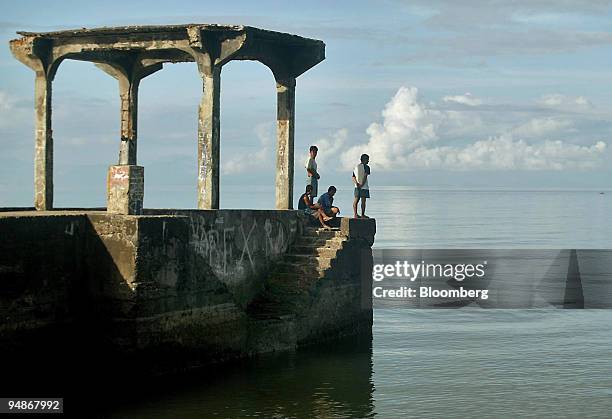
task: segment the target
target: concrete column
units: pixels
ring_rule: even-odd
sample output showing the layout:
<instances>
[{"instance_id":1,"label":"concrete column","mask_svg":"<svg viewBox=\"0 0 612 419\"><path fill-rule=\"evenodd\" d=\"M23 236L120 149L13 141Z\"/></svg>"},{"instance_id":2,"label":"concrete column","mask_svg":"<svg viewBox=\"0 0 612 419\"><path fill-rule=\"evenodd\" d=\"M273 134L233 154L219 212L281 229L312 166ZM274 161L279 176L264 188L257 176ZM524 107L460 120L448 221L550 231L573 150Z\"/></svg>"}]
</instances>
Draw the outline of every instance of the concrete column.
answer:
<instances>
[{"instance_id":1,"label":"concrete column","mask_svg":"<svg viewBox=\"0 0 612 419\"><path fill-rule=\"evenodd\" d=\"M37 71L35 81L35 165L35 174L34 178L35 184L35 192L34 205L37 210L51 210L53 207L53 149L52 126L52 78L47 76L45 73Z\"/></svg>"},{"instance_id":2,"label":"concrete column","mask_svg":"<svg viewBox=\"0 0 612 419\"><path fill-rule=\"evenodd\" d=\"M118 165L110 166L107 177L107 212L128 215L135 215L142 214L144 197L144 168L137 165L137 126L139 78L133 76L129 77L117 72L116 77L119 81L119 85L121 105L121 138Z\"/></svg>"},{"instance_id":3,"label":"concrete column","mask_svg":"<svg viewBox=\"0 0 612 419\"><path fill-rule=\"evenodd\" d=\"M112 213L130 215L135 215L142 214L144 195L144 167L133 165L115 165L109 167L107 179L107 212Z\"/></svg>"},{"instance_id":4,"label":"concrete column","mask_svg":"<svg viewBox=\"0 0 612 419\"><path fill-rule=\"evenodd\" d=\"M203 83L203 92L199 108L198 141L198 209L219 209L219 203L220 132L220 80L221 66L213 66L211 70L206 72L201 72Z\"/></svg>"},{"instance_id":5,"label":"concrete column","mask_svg":"<svg viewBox=\"0 0 612 419\"><path fill-rule=\"evenodd\" d=\"M276 209L293 209L294 158L294 139L295 117L295 78L289 78L285 80L277 80L277 150L276 173Z\"/></svg>"},{"instance_id":6,"label":"concrete column","mask_svg":"<svg viewBox=\"0 0 612 419\"><path fill-rule=\"evenodd\" d=\"M123 79L120 83L121 117L121 139L119 155L119 165L137 165L137 127L138 105L138 99L139 79L130 81Z\"/></svg>"},{"instance_id":7,"label":"concrete column","mask_svg":"<svg viewBox=\"0 0 612 419\"><path fill-rule=\"evenodd\" d=\"M119 81L120 99L120 118L121 138L118 165L110 166L107 177L107 212L133 215L142 214L144 194L144 168L137 165L137 129L138 107L138 95L140 80L162 69L162 63L152 63L144 67L136 56L124 61L101 63L95 64L101 69Z\"/></svg>"}]
</instances>

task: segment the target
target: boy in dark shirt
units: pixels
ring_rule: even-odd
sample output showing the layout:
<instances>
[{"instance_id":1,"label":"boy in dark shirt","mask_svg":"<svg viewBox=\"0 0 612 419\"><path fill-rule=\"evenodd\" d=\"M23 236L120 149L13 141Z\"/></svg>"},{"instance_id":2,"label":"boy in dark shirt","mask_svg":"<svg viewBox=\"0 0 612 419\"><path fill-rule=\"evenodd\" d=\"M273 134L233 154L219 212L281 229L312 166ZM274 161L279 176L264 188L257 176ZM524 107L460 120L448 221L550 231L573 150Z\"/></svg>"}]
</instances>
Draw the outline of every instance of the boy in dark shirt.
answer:
<instances>
[{"instance_id":1,"label":"boy in dark shirt","mask_svg":"<svg viewBox=\"0 0 612 419\"><path fill-rule=\"evenodd\" d=\"M318 212L319 204L313 204L312 200L312 196L313 186L309 184L306 187L305 193L300 196L298 203L298 210L302 211L308 215L311 215L318 218Z\"/></svg>"},{"instance_id":2,"label":"boy in dark shirt","mask_svg":"<svg viewBox=\"0 0 612 419\"><path fill-rule=\"evenodd\" d=\"M331 227L324 222L330 220L336 216L339 212L339 208L334 206L333 205L333 197L335 194L337 189L333 186L330 186L327 192L321 195L318 200L318 203L320 207L318 210L319 214L319 220L321 224L324 228L329 228Z\"/></svg>"}]
</instances>

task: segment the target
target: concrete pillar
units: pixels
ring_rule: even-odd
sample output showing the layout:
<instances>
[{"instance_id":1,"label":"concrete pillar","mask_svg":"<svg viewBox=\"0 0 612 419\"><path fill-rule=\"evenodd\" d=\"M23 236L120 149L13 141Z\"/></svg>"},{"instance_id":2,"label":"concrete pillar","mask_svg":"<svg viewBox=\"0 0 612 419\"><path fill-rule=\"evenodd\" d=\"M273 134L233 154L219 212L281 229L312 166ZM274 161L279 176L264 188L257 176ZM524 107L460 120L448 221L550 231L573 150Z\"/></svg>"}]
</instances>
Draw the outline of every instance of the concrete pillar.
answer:
<instances>
[{"instance_id":1,"label":"concrete pillar","mask_svg":"<svg viewBox=\"0 0 612 419\"><path fill-rule=\"evenodd\" d=\"M118 165L110 166L107 177L107 212L112 213L130 215L142 214L144 197L144 167L137 165L137 109L139 79L131 80L119 78L121 106L121 139Z\"/></svg>"},{"instance_id":2,"label":"concrete pillar","mask_svg":"<svg viewBox=\"0 0 612 419\"><path fill-rule=\"evenodd\" d=\"M276 209L293 209L294 158L294 139L295 117L295 78L289 78L285 80L277 80L277 149L276 172Z\"/></svg>"},{"instance_id":3,"label":"concrete pillar","mask_svg":"<svg viewBox=\"0 0 612 419\"><path fill-rule=\"evenodd\" d=\"M138 107L138 95L140 80L162 69L162 63L155 63L144 66L137 58L131 57L131 59L121 62L98 63L95 65L119 81L120 107L120 118L121 138L118 165L110 166L107 177L107 212L132 215L142 214L144 194L144 168L137 165L137 129Z\"/></svg>"},{"instance_id":4,"label":"concrete pillar","mask_svg":"<svg viewBox=\"0 0 612 419\"><path fill-rule=\"evenodd\" d=\"M138 105L138 99L139 79L130 81L126 80L120 80L121 119L121 140L119 156L119 165L137 165L137 127Z\"/></svg>"},{"instance_id":5,"label":"concrete pillar","mask_svg":"<svg viewBox=\"0 0 612 419\"><path fill-rule=\"evenodd\" d=\"M220 80L221 66L212 66L211 71L201 72L203 83L203 92L199 108L198 141L198 209L219 209L219 203L220 132Z\"/></svg>"},{"instance_id":6,"label":"concrete pillar","mask_svg":"<svg viewBox=\"0 0 612 419\"><path fill-rule=\"evenodd\" d=\"M115 165L109 167L107 182L107 212L112 213L130 215L135 215L142 214L144 195L144 167L133 165Z\"/></svg>"},{"instance_id":7,"label":"concrete pillar","mask_svg":"<svg viewBox=\"0 0 612 419\"><path fill-rule=\"evenodd\" d=\"M51 210L53 207L53 149L52 126L52 78L47 76L44 72L37 71L35 81L35 164L35 174L34 178L35 184L35 192L34 205L37 210Z\"/></svg>"}]
</instances>

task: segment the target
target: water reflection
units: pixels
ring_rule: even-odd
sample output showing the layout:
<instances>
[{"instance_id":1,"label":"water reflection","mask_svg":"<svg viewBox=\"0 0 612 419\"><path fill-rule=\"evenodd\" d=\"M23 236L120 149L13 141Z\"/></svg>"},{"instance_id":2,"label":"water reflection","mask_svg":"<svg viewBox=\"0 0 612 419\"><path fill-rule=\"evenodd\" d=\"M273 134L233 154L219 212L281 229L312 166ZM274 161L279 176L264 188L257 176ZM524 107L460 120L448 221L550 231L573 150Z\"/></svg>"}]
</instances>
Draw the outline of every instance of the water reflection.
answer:
<instances>
[{"instance_id":1,"label":"water reflection","mask_svg":"<svg viewBox=\"0 0 612 419\"><path fill-rule=\"evenodd\" d=\"M548 190L422 190L398 187L380 187L380 199L372 199L368 204L369 212L377 221L376 248L562 248L577 248L588 249L609 247L612 234L612 224L607 220L612 206L612 194L601 195L596 191L580 190L570 191Z\"/></svg>"},{"instance_id":2,"label":"water reflection","mask_svg":"<svg viewBox=\"0 0 612 419\"><path fill-rule=\"evenodd\" d=\"M199 374L189 377L188 382L180 378L181 385L167 380L155 389L144 393L130 403L117 406L104 416L125 418L210 417L278 417L286 418L309 417L358 417L362 418L373 417L372 340L352 340L325 345L316 349L303 350L297 353L262 357L242 365L220 370L211 376L207 374Z\"/></svg>"}]
</instances>

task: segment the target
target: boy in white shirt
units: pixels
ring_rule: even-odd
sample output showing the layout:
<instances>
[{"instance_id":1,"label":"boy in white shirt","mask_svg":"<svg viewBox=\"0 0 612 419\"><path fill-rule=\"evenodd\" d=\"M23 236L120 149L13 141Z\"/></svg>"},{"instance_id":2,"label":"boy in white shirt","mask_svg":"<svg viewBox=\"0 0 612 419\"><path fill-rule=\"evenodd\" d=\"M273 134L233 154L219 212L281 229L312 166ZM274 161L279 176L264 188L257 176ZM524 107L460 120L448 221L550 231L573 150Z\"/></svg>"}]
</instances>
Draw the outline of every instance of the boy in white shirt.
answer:
<instances>
[{"instance_id":1,"label":"boy in white shirt","mask_svg":"<svg viewBox=\"0 0 612 419\"><path fill-rule=\"evenodd\" d=\"M317 170L317 164L315 160L318 152L318 148L314 145L309 148L309 155L305 162L305 166L307 173L306 185L312 185L312 193L311 195L313 198L317 196L318 192L318 181L320 177Z\"/></svg>"},{"instance_id":2,"label":"boy in white shirt","mask_svg":"<svg viewBox=\"0 0 612 419\"><path fill-rule=\"evenodd\" d=\"M362 154L360 160L362 161L354 168L353 172L352 179L355 184L354 199L353 205L354 213L354 218L370 218L365 215L366 205L366 199L370 198L368 180L370 173L370 169L368 165L369 161L369 156L366 154ZM358 215L357 210L358 203L361 198L361 216Z\"/></svg>"}]
</instances>

